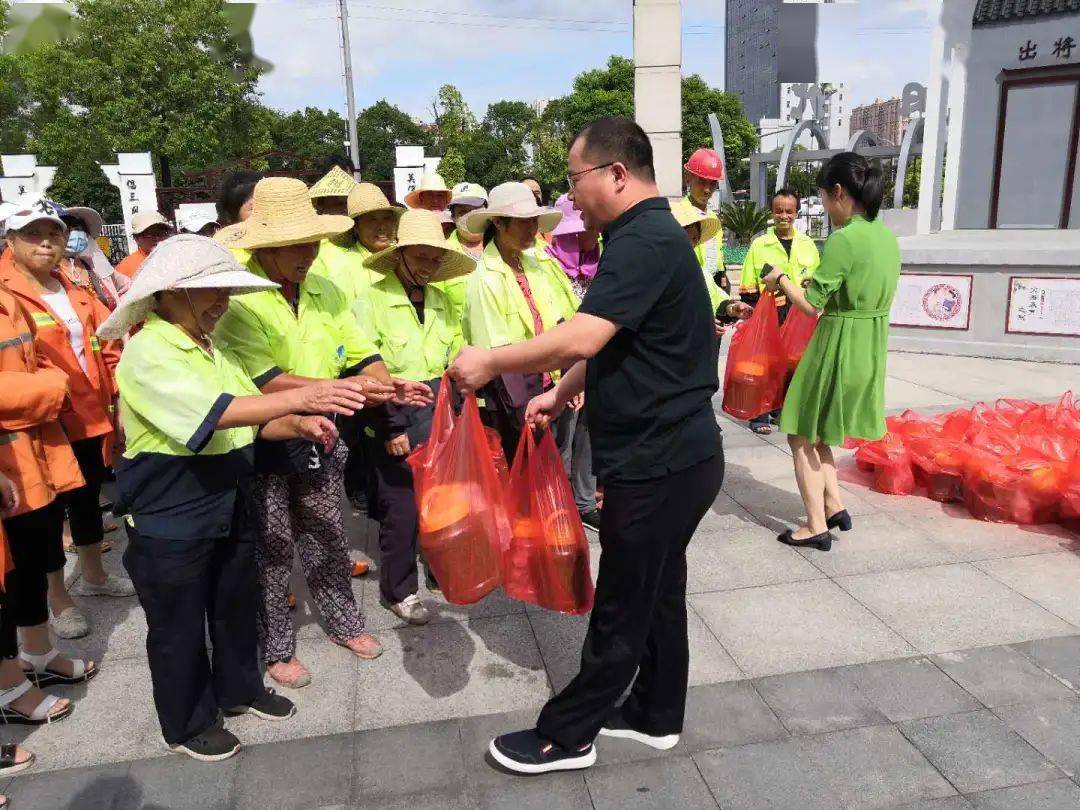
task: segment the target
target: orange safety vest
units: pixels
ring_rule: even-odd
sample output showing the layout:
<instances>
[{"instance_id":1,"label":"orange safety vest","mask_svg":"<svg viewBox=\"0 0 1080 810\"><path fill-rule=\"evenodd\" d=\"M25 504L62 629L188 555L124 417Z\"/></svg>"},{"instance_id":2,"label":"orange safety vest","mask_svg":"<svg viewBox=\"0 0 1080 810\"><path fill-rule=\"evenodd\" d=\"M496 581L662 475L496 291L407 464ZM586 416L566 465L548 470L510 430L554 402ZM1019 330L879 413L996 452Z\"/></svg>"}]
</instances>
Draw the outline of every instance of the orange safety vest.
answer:
<instances>
[{"instance_id":1,"label":"orange safety vest","mask_svg":"<svg viewBox=\"0 0 1080 810\"><path fill-rule=\"evenodd\" d=\"M107 466L111 463L116 416L115 402L118 394L113 371L119 361L121 344L117 341L104 341L98 339L95 332L110 313L92 292L73 284L63 273L53 273L62 285L83 328L87 368L84 372L71 345L69 331L41 297L35 284L16 268L10 250L0 261L0 280L17 298L36 326L35 342L38 353L67 375L71 408L61 413L61 421L69 441L105 436L104 461Z\"/></svg>"},{"instance_id":2,"label":"orange safety vest","mask_svg":"<svg viewBox=\"0 0 1080 810\"><path fill-rule=\"evenodd\" d=\"M67 375L35 351L35 328L32 320L8 289L0 284L0 471L13 482L20 501L16 515L43 508L53 502L58 493L73 490L85 485L80 469L60 422L60 417L67 400Z\"/></svg>"}]
</instances>

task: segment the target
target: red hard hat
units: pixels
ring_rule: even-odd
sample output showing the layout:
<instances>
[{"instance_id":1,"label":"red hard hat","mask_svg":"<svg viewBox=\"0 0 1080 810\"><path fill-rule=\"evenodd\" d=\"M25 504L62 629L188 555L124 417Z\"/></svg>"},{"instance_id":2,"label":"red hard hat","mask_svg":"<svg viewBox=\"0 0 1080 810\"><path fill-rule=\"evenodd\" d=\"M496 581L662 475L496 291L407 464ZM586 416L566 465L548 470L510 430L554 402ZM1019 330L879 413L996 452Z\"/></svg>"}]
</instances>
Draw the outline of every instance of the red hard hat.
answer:
<instances>
[{"instance_id":1,"label":"red hard hat","mask_svg":"<svg viewBox=\"0 0 1080 810\"><path fill-rule=\"evenodd\" d=\"M684 167L688 172L708 180L719 181L724 178L724 168L723 163L719 155L715 150L706 148L698 148L690 157Z\"/></svg>"}]
</instances>

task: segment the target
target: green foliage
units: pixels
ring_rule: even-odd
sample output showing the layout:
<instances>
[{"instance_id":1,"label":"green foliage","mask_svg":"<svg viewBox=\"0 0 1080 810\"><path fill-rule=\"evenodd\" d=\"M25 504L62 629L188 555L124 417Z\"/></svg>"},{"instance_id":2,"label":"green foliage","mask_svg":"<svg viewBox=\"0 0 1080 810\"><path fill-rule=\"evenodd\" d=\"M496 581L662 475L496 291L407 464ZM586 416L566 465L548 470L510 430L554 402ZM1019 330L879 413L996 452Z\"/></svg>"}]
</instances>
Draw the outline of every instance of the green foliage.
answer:
<instances>
[{"instance_id":1,"label":"green foliage","mask_svg":"<svg viewBox=\"0 0 1080 810\"><path fill-rule=\"evenodd\" d=\"M439 165L439 173L443 178L448 186L454 186L464 181L467 175L464 157L458 152L456 148L450 148L443 155Z\"/></svg>"},{"instance_id":2,"label":"green foliage","mask_svg":"<svg viewBox=\"0 0 1080 810\"><path fill-rule=\"evenodd\" d=\"M402 145L417 145L429 150L435 145L432 131L418 124L407 114L383 99L359 113L357 117L358 143L362 175L369 180L392 180L395 163L395 147Z\"/></svg>"},{"instance_id":3,"label":"green foliage","mask_svg":"<svg viewBox=\"0 0 1080 810\"><path fill-rule=\"evenodd\" d=\"M737 95L712 88L699 76L695 74L682 78L683 160L688 159L691 153L698 148L713 145L708 120L709 112L716 115L723 133L727 168L731 187L739 188L748 183L734 184L730 175L738 175L743 160L756 150L758 143L758 136L754 127L745 116L741 101Z\"/></svg>"},{"instance_id":4,"label":"green foliage","mask_svg":"<svg viewBox=\"0 0 1080 810\"><path fill-rule=\"evenodd\" d=\"M771 213L767 209L759 207L751 201L738 201L724 204L721 208L719 213L721 221L726 233L731 235L738 242L748 242L755 236L768 228L771 217Z\"/></svg>"},{"instance_id":5,"label":"green foliage","mask_svg":"<svg viewBox=\"0 0 1080 810\"><path fill-rule=\"evenodd\" d=\"M344 145L348 136L346 120L337 112L308 107L301 111L289 113L267 110L269 125L269 134L273 150L288 152L322 162L334 157L347 157L347 151ZM268 168L272 171L280 168L272 163Z\"/></svg>"}]
</instances>

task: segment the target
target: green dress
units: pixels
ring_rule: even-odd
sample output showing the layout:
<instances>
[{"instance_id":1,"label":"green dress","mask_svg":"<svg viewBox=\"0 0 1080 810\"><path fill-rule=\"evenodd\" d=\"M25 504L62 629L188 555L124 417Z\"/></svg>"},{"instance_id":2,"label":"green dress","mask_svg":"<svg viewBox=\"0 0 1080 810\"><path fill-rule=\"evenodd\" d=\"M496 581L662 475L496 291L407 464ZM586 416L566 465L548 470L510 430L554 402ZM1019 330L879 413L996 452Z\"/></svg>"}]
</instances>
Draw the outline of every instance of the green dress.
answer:
<instances>
[{"instance_id":1,"label":"green dress","mask_svg":"<svg viewBox=\"0 0 1080 810\"><path fill-rule=\"evenodd\" d=\"M878 439L884 434L884 386L890 309L900 275L900 256L896 236L878 221L856 216L827 239L820 266L805 291L806 299L823 314L789 387L779 423L780 431L832 446L840 446L847 437Z\"/></svg>"}]
</instances>

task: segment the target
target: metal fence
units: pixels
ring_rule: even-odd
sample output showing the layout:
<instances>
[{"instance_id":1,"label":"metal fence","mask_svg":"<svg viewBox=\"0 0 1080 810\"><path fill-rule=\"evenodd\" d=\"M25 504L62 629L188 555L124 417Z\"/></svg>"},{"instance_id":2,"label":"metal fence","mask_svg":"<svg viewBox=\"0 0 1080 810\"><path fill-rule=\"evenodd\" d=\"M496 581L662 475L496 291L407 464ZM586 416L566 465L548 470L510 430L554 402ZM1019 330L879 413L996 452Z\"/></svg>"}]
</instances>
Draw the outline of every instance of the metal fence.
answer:
<instances>
[{"instance_id":1,"label":"metal fence","mask_svg":"<svg viewBox=\"0 0 1080 810\"><path fill-rule=\"evenodd\" d=\"M123 224L105 224L102 230L102 237L108 240L108 247L104 248L110 261L115 264L124 258L129 254L127 235Z\"/></svg>"}]
</instances>

